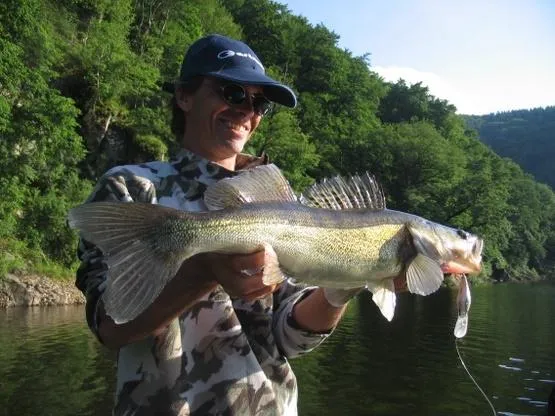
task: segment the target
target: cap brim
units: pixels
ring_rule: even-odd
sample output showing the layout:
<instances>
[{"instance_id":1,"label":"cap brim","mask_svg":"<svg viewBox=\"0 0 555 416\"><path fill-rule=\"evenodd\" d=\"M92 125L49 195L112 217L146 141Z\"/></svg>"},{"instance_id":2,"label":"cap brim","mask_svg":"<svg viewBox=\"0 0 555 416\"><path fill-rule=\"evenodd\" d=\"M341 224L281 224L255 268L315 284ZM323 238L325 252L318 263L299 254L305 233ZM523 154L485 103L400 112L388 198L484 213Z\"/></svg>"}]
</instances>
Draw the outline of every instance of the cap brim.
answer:
<instances>
[{"instance_id":1,"label":"cap brim","mask_svg":"<svg viewBox=\"0 0 555 416\"><path fill-rule=\"evenodd\" d=\"M295 93L288 87L265 75L260 73L247 71L233 68L228 68L223 70L204 73L205 75L249 85L257 85L262 86L264 90L264 94L269 100L288 107L294 108L297 103L297 99Z\"/></svg>"}]
</instances>

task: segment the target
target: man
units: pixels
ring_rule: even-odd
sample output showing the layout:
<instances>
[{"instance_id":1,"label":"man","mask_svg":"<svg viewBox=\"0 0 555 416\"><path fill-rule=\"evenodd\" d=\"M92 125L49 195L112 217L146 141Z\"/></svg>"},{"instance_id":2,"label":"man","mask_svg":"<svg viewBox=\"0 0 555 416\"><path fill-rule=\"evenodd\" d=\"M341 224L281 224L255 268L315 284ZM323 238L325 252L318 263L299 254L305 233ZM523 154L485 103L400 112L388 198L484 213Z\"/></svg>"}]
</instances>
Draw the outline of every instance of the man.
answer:
<instances>
[{"instance_id":1,"label":"man","mask_svg":"<svg viewBox=\"0 0 555 416\"><path fill-rule=\"evenodd\" d=\"M77 285L87 296L87 320L92 330L107 347L119 349L115 415L144 415L297 414L297 384L287 359L311 350L323 341L337 324L352 293L314 288L303 288L287 281L278 286L264 286L261 275L268 254L262 251L246 255L202 254L187 260L152 305L132 321L117 326L104 311L102 302L106 268L101 251L82 240L79 252L82 264L77 274ZM183 61L179 81L175 86L173 130L181 141L183 149L175 161L112 168L102 177L88 201L111 200L156 203L188 211L206 211L202 194L211 183L268 161L240 153L273 102L290 107L296 106L296 98L291 89L266 76L261 61L246 44L217 34L199 40L190 47Z\"/></svg>"}]
</instances>

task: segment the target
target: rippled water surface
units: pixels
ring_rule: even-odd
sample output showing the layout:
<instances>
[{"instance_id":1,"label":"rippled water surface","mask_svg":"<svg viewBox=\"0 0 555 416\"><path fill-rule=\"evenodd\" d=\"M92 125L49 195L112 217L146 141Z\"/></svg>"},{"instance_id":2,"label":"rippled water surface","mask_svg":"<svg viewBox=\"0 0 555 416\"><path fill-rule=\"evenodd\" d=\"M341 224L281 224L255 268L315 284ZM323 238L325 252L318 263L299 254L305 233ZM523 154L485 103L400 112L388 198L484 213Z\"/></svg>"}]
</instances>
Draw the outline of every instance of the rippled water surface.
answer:
<instances>
[{"instance_id":1,"label":"rippled water surface","mask_svg":"<svg viewBox=\"0 0 555 416\"><path fill-rule=\"evenodd\" d=\"M425 298L408 295L400 296L394 320L390 324L380 316L368 295L353 302L340 326L326 344L309 354L291 362L300 383L300 415L489 415L493 413L463 369L457 356L452 333L456 314L454 306L455 291L444 290ZM114 355L101 347L85 327L82 307L53 307L49 308L13 308L0 312L0 415L110 415L114 385ZM498 285L491 287L474 289L468 334L458 345L467 366L490 398L499 415L546 415L548 394L555 385L555 285Z\"/></svg>"}]
</instances>

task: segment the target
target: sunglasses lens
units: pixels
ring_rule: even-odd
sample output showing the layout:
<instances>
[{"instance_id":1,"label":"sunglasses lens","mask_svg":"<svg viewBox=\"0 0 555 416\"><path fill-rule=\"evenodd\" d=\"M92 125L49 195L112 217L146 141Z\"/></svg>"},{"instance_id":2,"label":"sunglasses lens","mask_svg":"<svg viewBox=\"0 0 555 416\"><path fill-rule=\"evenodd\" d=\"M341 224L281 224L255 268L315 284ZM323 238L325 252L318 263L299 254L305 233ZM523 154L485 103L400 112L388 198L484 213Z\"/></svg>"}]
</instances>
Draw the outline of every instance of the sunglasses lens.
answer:
<instances>
[{"instance_id":1,"label":"sunglasses lens","mask_svg":"<svg viewBox=\"0 0 555 416\"><path fill-rule=\"evenodd\" d=\"M240 105L244 103L247 98L247 92L241 85L237 84L226 84L221 87L222 95L224 99L228 104L233 105ZM262 95L252 96L252 107L256 113L262 116L266 115L272 108L272 103Z\"/></svg>"},{"instance_id":2,"label":"sunglasses lens","mask_svg":"<svg viewBox=\"0 0 555 416\"><path fill-rule=\"evenodd\" d=\"M230 104L235 105L239 105L243 103L246 98L246 94L244 88L237 84L228 84L222 87L222 92L223 98Z\"/></svg>"},{"instance_id":3,"label":"sunglasses lens","mask_svg":"<svg viewBox=\"0 0 555 416\"><path fill-rule=\"evenodd\" d=\"M255 112L262 116L266 115L272 108L272 104L269 100L262 96L258 96L253 98L253 108Z\"/></svg>"}]
</instances>

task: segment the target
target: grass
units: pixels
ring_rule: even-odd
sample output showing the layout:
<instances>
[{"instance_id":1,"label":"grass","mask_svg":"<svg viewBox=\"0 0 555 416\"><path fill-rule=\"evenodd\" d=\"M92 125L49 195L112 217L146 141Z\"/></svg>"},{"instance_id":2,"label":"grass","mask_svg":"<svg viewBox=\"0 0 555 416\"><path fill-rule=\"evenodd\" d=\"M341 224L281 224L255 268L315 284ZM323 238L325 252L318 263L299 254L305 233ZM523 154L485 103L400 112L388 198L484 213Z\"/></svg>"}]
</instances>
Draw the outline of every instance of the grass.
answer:
<instances>
[{"instance_id":1,"label":"grass","mask_svg":"<svg viewBox=\"0 0 555 416\"><path fill-rule=\"evenodd\" d=\"M70 280L75 278L75 267L69 268L53 261L49 259L39 250L30 249L23 243L14 239L2 239L0 242L0 280L4 278L9 273L20 275L38 275L47 277L58 280Z\"/></svg>"}]
</instances>

